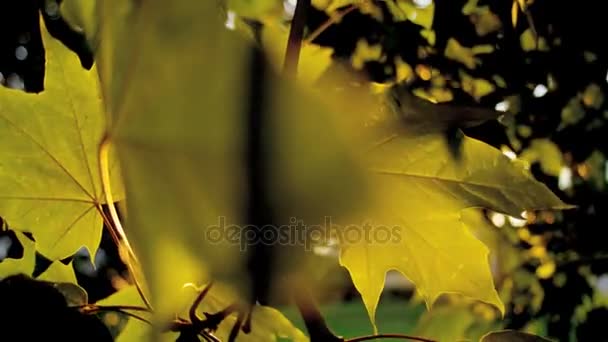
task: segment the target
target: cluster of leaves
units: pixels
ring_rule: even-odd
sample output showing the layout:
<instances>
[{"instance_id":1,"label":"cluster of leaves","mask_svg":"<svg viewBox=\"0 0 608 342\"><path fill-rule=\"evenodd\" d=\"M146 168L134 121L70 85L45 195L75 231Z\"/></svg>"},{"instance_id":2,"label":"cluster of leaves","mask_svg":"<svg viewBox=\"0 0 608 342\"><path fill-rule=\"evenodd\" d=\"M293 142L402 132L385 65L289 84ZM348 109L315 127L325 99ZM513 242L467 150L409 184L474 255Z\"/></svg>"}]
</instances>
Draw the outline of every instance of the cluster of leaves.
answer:
<instances>
[{"instance_id":1,"label":"cluster of leaves","mask_svg":"<svg viewBox=\"0 0 608 342\"><path fill-rule=\"evenodd\" d=\"M394 11L394 4L406 8L412 5L405 1L368 2L350 1L332 1L318 4L310 14L309 27L312 32L340 13L356 7L315 38L314 42L332 48L334 55L361 67L374 79L380 81L400 81L407 78L412 89L436 100L464 104L476 102L483 106L500 109L512 115L505 122L506 128L490 123L464 131L469 134L513 153L539 178L561 197L579 208L559 214L543 212L528 216L527 222L507 220L504 216L487 212L501 228L487 243L497 245L496 256L501 262L498 273L498 286L508 307L506 321L509 327L520 329L534 321L546 322L549 335L565 341L575 336L582 340L595 338L593 322L585 322L585 312L590 311L595 317L602 314L603 298L595 289L605 271L605 232L602 205L605 194L605 145L601 137L605 134L606 46L593 33L602 20L600 6L591 0L575 4L544 1L435 1L423 10L409 7L409 21ZM423 24L418 18L429 9L433 18L431 27ZM573 330L580 323L581 329Z\"/></svg>"},{"instance_id":2,"label":"cluster of leaves","mask_svg":"<svg viewBox=\"0 0 608 342\"><path fill-rule=\"evenodd\" d=\"M84 246L94 256L101 236L102 221L115 232L126 261L138 265L122 235L117 214L104 212L102 205L126 198L128 236L140 258L157 319L164 320L183 310L196 294L183 289L184 284L216 280L229 288L214 288L200 310L213 313L244 301L268 301L268 292L298 292L297 282L306 277L304 249L291 246L251 247L246 254L234 242L209 240L208 228L224 216L230 224L286 224L292 216L316 225L329 215L342 225L368 223L373 227L399 226L404 238L397 243L380 245L363 240L342 242L340 263L348 269L372 321L387 271L395 269L413 281L429 308L442 293L454 292L504 308L493 283L488 261L488 248L473 235L462 211L477 206L516 217L529 210L566 208L565 204L518 163L508 160L499 149L462 134L458 129L480 119L460 109L519 82L509 73L480 79L487 71L477 55L492 53L483 43L477 48L448 36L441 16L460 14L463 8L454 5L417 9L405 1L316 3L308 24L315 28L319 20L343 20L309 36L313 43L331 47L335 60L348 60L354 69L365 69L375 82L408 84L408 91L373 94L367 82L357 87L335 86L337 64L317 63L319 56L328 60L323 48L306 45L301 57L303 77L295 82L278 77L241 36L224 28L215 2L161 1L132 2L104 1L90 6L74 0L65 2L62 8L95 44L97 65L87 72L66 48L43 33L47 59L45 90L36 95L0 88L0 114L0 212L17 232L32 232L39 253L53 261L68 257ZM239 25L258 28L254 35L271 56L284 53L286 27L270 18L278 3L267 0L251 8L246 1L231 1L227 7L239 13ZM476 36L499 40L499 50L513 51L512 30L501 20L503 12L469 4L463 17L469 19ZM244 338L266 341L276 335L298 340L306 338L274 309L255 306ZM243 314L237 310L213 329L219 336L231 338L233 324L240 328ZM144 325L129 321L118 337L127 340L142 333ZM14 268L3 269L3 275L34 272L17 261ZM123 289L110 300L124 299L121 305L135 305ZM325 94L304 87L317 78L316 74ZM435 107L417 97L453 104ZM458 154L445 137L456 134ZM488 68L503 64L503 53ZM274 264L252 267L251 260ZM273 258L255 259L268 252ZM106 152L111 143L117 154ZM312 64L314 73L303 73ZM438 115L424 115L438 109Z\"/></svg>"}]
</instances>

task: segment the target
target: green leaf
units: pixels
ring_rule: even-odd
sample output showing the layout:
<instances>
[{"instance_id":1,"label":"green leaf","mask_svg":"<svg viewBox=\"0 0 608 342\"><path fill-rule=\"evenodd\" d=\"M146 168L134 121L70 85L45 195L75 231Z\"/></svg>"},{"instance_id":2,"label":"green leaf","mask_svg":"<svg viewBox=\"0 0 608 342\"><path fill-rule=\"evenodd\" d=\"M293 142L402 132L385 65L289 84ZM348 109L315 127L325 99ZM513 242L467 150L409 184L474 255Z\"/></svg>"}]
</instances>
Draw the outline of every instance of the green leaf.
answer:
<instances>
[{"instance_id":1,"label":"green leaf","mask_svg":"<svg viewBox=\"0 0 608 342\"><path fill-rule=\"evenodd\" d=\"M371 226L370 236L386 236L381 230L392 229L391 240L380 244L374 239L362 239L357 243L344 243L340 261L349 271L373 322L379 297L382 291L386 272L393 269L399 271L416 284L418 291L430 307L441 293L456 292L494 305L504 312L504 307L495 291L488 263L488 249L474 237L461 221L461 210L473 207L482 207L519 217L524 210L567 208L545 185L534 180L528 172L502 155L500 151L481 142L467 137L463 138L461 159L456 161L451 156L442 136L438 134L415 136L404 134L390 136L379 143L370 151L369 167L374 174L373 185L377 190L376 207L360 215L362 222L368 222Z\"/></svg>"},{"instance_id":2,"label":"green leaf","mask_svg":"<svg viewBox=\"0 0 608 342\"><path fill-rule=\"evenodd\" d=\"M105 125L102 111L95 70L87 71L82 69L76 56L54 39L45 34L44 38L47 54L47 72L44 91L39 94L27 94L22 91L0 88L0 182L3 186L0 192L0 214L17 230L32 232L37 242L37 248L43 255L52 260L60 259L71 255L84 245L93 256L101 239L102 219L98 211L103 202L100 181L98 176L97 147ZM120 184L115 182L116 197L120 198Z\"/></svg>"},{"instance_id":3,"label":"green leaf","mask_svg":"<svg viewBox=\"0 0 608 342\"><path fill-rule=\"evenodd\" d=\"M482 337L481 342L551 342L551 340L542 337L527 333L510 330L505 330L501 331L497 331L489 333Z\"/></svg>"}]
</instances>

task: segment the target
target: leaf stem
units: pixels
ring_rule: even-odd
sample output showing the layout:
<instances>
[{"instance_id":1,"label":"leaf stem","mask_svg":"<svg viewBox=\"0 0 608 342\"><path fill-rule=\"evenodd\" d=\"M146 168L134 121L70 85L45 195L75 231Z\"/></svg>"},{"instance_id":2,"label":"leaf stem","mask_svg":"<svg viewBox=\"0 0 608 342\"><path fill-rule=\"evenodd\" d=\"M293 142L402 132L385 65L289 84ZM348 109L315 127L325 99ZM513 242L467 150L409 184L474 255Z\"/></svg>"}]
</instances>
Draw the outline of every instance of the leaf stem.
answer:
<instances>
[{"instance_id":1,"label":"leaf stem","mask_svg":"<svg viewBox=\"0 0 608 342\"><path fill-rule=\"evenodd\" d=\"M131 312L127 311L128 310L138 311L143 312L151 312L149 308L134 306L124 306L120 305L112 306L102 306L94 304L92 305L85 305L81 307L81 312L88 314L92 314L92 313L109 311L112 312L119 312L123 314L133 318L141 321L149 325L153 325L149 320Z\"/></svg>"},{"instance_id":2,"label":"leaf stem","mask_svg":"<svg viewBox=\"0 0 608 342\"><path fill-rule=\"evenodd\" d=\"M359 342L372 340L379 339L394 339L409 340L425 342L437 342L437 341L421 337L409 335L401 334L379 334L375 335L372 335L357 337L349 339L344 342Z\"/></svg>"},{"instance_id":3,"label":"leaf stem","mask_svg":"<svg viewBox=\"0 0 608 342\"><path fill-rule=\"evenodd\" d=\"M297 73L299 58L306 21L307 13L311 3L311 0L298 0L291 25L284 62L283 71L286 76L291 77L295 77Z\"/></svg>"},{"instance_id":4,"label":"leaf stem","mask_svg":"<svg viewBox=\"0 0 608 342\"><path fill-rule=\"evenodd\" d=\"M310 43L326 30L332 25L338 22L345 16L357 8L359 6L352 4L345 9L341 11L331 15L327 20L314 30L311 34L306 37L305 43Z\"/></svg>"},{"instance_id":5,"label":"leaf stem","mask_svg":"<svg viewBox=\"0 0 608 342\"><path fill-rule=\"evenodd\" d=\"M150 308L138 306L122 305L102 305L92 304L88 304L80 307L82 309L87 312L108 311L123 311L128 310L144 312L151 312Z\"/></svg>"},{"instance_id":6,"label":"leaf stem","mask_svg":"<svg viewBox=\"0 0 608 342\"><path fill-rule=\"evenodd\" d=\"M110 215L108 229L112 237L118 248L120 257L125 264L132 277L135 286L142 300L147 308L151 310L152 307L144 292L138 277L138 272L139 263L135 254L128 240L123 228L112 196L111 185L109 170L109 150L111 142L107 133L102 139L99 148L99 168L102 186L103 191Z\"/></svg>"}]
</instances>

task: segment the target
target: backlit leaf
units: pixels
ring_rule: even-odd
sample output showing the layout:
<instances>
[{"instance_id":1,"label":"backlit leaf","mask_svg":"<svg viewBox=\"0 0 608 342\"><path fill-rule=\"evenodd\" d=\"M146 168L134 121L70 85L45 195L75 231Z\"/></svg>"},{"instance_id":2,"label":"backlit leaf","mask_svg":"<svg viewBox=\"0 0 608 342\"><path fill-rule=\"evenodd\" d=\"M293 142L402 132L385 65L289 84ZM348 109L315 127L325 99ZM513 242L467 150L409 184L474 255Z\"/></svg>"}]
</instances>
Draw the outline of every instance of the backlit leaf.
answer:
<instances>
[{"instance_id":1,"label":"backlit leaf","mask_svg":"<svg viewBox=\"0 0 608 342\"><path fill-rule=\"evenodd\" d=\"M495 292L489 268L487 248L471 234L461 221L460 215L463 209L473 207L485 207L517 217L525 210L548 208L566 208L564 204L544 186L518 165L508 160L500 151L473 139L465 137L462 144L462 155L460 160L454 161L442 137L438 135L410 136L403 134L389 137L374 148L370 153L370 168L375 175L374 187L378 190L375 209L361 215L363 221L371 222L371 235L387 236L380 230L393 229L393 240L383 243L363 238L359 243L348 243L343 246L341 262L350 272L356 287L362 295L372 322L383 285L386 272L393 269L398 270L415 283L418 291L430 306L441 293L456 292L493 304L503 312L503 305Z\"/></svg>"},{"instance_id":2,"label":"backlit leaf","mask_svg":"<svg viewBox=\"0 0 608 342\"><path fill-rule=\"evenodd\" d=\"M89 71L83 70L76 56L54 39L45 36L47 59L45 90L39 94L27 94L20 91L0 88L0 177L0 213L14 229L32 232L36 238L38 250L48 258L55 260L69 256L83 246L94 256L101 237L102 218L98 211L103 201L98 171L97 148L105 125L102 111L95 70ZM116 197L120 198L120 184L115 182Z\"/></svg>"},{"instance_id":3,"label":"backlit leaf","mask_svg":"<svg viewBox=\"0 0 608 342\"><path fill-rule=\"evenodd\" d=\"M447 43L445 51L445 56L450 59L457 61L463 64L470 69L474 69L479 62L479 61L475 56L475 54L472 49L462 46L455 38L450 38Z\"/></svg>"}]
</instances>

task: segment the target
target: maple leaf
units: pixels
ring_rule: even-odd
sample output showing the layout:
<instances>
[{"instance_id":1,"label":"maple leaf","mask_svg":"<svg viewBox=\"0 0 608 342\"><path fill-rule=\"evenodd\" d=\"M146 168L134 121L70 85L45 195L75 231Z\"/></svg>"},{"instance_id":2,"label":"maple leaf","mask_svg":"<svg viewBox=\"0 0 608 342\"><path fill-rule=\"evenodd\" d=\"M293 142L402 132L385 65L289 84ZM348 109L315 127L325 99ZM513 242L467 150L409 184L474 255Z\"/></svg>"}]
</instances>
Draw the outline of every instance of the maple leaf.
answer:
<instances>
[{"instance_id":1,"label":"maple leaf","mask_svg":"<svg viewBox=\"0 0 608 342\"><path fill-rule=\"evenodd\" d=\"M103 196L97 159L97 148L105 127L105 119L95 70L87 71L83 70L76 56L42 30L47 53L47 73L45 90L39 94L29 94L21 91L0 87L0 185L0 213L15 230L32 232L36 240L38 250L49 259L56 260L72 255L83 246L94 256L101 238ZM119 182L115 181L115 198L120 199L122 190Z\"/></svg>"}]
</instances>

